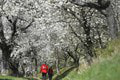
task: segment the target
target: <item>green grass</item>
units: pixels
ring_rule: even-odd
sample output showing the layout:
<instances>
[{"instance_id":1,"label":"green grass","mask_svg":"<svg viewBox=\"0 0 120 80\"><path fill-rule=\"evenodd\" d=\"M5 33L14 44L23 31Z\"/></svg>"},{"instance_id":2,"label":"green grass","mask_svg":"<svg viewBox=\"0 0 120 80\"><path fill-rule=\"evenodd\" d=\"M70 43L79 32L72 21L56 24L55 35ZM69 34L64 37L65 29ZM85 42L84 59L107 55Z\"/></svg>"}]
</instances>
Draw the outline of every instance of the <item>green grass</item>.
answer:
<instances>
[{"instance_id":1,"label":"green grass","mask_svg":"<svg viewBox=\"0 0 120 80\"><path fill-rule=\"evenodd\" d=\"M74 70L71 72L64 78L61 80L120 80L120 39L116 39L118 40L110 41L105 49L98 49L96 50L97 54L99 57L99 61L96 61L99 63L93 63L91 67L89 68L88 68L80 73L81 72L77 72ZM81 67L80 69L82 69Z\"/></svg>"},{"instance_id":2,"label":"green grass","mask_svg":"<svg viewBox=\"0 0 120 80\"><path fill-rule=\"evenodd\" d=\"M29 80L24 78L19 78L10 76L0 76L0 80Z\"/></svg>"},{"instance_id":3,"label":"green grass","mask_svg":"<svg viewBox=\"0 0 120 80\"><path fill-rule=\"evenodd\" d=\"M117 55L112 58L113 59L105 60L103 61L98 64L93 64L90 68L83 72L84 73L79 74L75 71L73 71L67 76L63 79L61 80L120 80L120 54L119 56Z\"/></svg>"},{"instance_id":4,"label":"green grass","mask_svg":"<svg viewBox=\"0 0 120 80\"><path fill-rule=\"evenodd\" d=\"M108 43L105 49L98 49L100 48L96 49L96 51L97 55L102 57L105 58L110 56L114 53L118 53L116 54L120 53L120 39L117 39L109 42Z\"/></svg>"}]
</instances>

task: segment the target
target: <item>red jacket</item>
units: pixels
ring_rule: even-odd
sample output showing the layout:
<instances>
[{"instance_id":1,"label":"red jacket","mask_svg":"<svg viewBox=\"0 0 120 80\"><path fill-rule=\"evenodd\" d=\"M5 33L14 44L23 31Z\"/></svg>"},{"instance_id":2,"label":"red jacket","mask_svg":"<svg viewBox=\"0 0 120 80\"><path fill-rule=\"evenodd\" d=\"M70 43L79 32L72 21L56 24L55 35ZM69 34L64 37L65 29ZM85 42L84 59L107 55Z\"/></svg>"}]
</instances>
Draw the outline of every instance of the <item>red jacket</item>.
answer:
<instances>
[{"instance_id":1,"label":"red jacket","mask_svg":"<svg viewBox=\"0 0 120 80\"><path fill-rule=\"evenodd\" d=\"M48 71L48 66L46 64L42 64L41 69L40 67L40 72L45 73L49 72Z\"/></svg>"}]
</instances>

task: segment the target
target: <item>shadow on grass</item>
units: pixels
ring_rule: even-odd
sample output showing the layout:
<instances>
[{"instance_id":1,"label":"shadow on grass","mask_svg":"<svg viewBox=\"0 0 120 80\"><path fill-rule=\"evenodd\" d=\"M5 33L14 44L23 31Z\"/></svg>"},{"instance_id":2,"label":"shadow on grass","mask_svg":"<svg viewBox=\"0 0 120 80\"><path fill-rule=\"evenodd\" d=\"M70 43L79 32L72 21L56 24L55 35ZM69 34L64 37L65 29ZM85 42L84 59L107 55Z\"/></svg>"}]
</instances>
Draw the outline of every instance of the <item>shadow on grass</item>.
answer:
<instances>
[{"instance_id":1,"label":"shadow on grass","mask_svg":"<svg viewBox=\"0 0 120 80\"><path fill-rule=\"evenodd\" d=\"M77 67L72 67L70 68L61 74L54 78L54 80L62 80L62 78L63 78L69 74L72 70L76 68Z\"/></svg>"},{"instance_id":2,"label":"shadow on grass","mask_svg":"<svg viewBox=\"0 0 120 80\"><path fill-rule=\"evenodd\" d=\"M37 80L39 79L31 78L26 78L24 79L31 80Z\"/></svg>"}]
</instances>

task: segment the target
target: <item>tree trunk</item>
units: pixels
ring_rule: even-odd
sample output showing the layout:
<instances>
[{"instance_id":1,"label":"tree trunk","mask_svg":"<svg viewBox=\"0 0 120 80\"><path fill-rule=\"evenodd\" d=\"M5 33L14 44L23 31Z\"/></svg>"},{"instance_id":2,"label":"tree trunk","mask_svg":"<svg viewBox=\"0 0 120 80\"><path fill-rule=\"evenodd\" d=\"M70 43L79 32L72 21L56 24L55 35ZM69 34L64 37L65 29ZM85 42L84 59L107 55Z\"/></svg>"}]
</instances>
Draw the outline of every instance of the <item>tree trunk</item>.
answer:
<instances>
[{"instance_id":1,"label":"tree trunk","mask_svg":"<svg viewBox=\"0 0 120 80\"><path fill-rule=\"evenodd\" d=\"M59 60L57 58L56 60L55 64L56 62L56 68L58 76L60 74L59 67Z\"/></svg>"},{"instance_id":2,"label":"tree trunk","mask_svg":"<svg viewBox=\"0 0 120 80\"><path fill-rule=\"evenodd\" d=\"M1 48L2 52L2 62L3 60L2 65L2 69L3 67L2 72L3 76L4 74L8 75L8 73L9 75L8 70L12 70L12 73L15 74L16 77L18 73L18 63L16 61L12 61L10 58L10 56L12 52L13 49L12 49L11 45L7 45L5 42L4 45L3 43ZM7 73L6 74L6 72L7 72Z\"/></svg>"},{"instance_id":3,"label":"tree trunk","mask_svg":"<svg viewBox=\"0 0 120 80\"><path fill-rule=\"evenodd\" d=\"M38 59L34 58L35 62L35 77L37 77L37 60Z\"/></svg>"},{"instance_id":4,"label":"tree trunk","mask_svg":"<svg viewBox=\"0 0 120 80\"><path fill-rule=\"evenodd\" d=\"M100 47L100 48L104 48L102 40L100 36L100 33L97 27L96 30L98 35L98 39Z\"/></svg>"},{"instance_id":5,"label":"tree trunk","mask_svg":"<svg viewBox=\"0 0 120 80\"><path fill-rule=\"evenodd\" d=\"M8 49L4 46L3 46L1 50L2 50L2 68L3 68L1 73L4 75L7 75L8 74L9 66L9 62L8 62L10 58L10 54ZM7 72L7 73L6 74L6 72Z\"/></svg>"},{"instance_id":6,"label":"tree trunk","mask_svg":"<svg viewBox=\"0 0 120 80\"><path fill-rule=\"evenodd\" d=\"M107 14L106 18L109 29L109 34L112 39L113 39L117 38L118 34L118 27L120 27L116 24L118 24L116 20L114 15L115 15L111 4L106 10Z\"/></svg>"},{"instance_id":7,"label":"tree trunk","mask_svg":"<svg viewBox=\"0 0 120 80\"><path fill-rule=\"evenodd\" d=\"M64 67L67 67L67 57L64 61Z\"/></svg>"},{"instance_id":8,"label":"tree trunk","mask_svg":"<svg viewBox=\"0 0 120 80\"><path fill-rule=\"evenodd\" d=\"M74 63L77 68L79 65L79 58L78 58L74 60Z\"/></svg>"},{"instance_id":9,"label":"tree trunk","mask_svg":"<svg viewBox=\"0 0 120 80\"><path fill-rule=\"evenodd\" d=\"M19 76L19 72L18 67L19 67L19 63L17 63L9 62L10 68L12 70L12 74L10 75L15 76Z\"/></svg>"}]
</instances>

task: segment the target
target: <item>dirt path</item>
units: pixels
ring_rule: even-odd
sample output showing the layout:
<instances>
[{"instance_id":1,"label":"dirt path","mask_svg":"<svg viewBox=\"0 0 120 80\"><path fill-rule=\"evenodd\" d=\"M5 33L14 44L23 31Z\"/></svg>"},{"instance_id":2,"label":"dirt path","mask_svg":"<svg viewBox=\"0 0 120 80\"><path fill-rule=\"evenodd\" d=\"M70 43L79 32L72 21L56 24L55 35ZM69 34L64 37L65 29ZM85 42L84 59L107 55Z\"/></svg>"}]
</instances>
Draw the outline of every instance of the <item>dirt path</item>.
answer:
<instances>
[{"instance_id":1,"label":"dirt path","mask_svg":"<svg viewBox=\"0 0 120 80\"><path fill-rule=\"evenodd\" d=\"M43 79L37 78L28 78L28 80L41 80Z\"/></svg>"}]
</instances>

